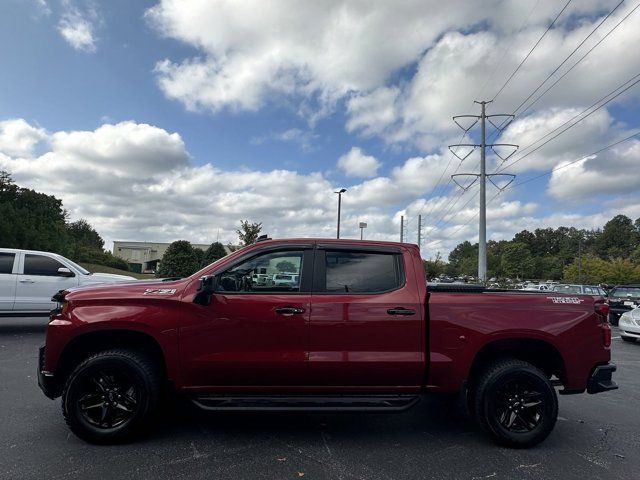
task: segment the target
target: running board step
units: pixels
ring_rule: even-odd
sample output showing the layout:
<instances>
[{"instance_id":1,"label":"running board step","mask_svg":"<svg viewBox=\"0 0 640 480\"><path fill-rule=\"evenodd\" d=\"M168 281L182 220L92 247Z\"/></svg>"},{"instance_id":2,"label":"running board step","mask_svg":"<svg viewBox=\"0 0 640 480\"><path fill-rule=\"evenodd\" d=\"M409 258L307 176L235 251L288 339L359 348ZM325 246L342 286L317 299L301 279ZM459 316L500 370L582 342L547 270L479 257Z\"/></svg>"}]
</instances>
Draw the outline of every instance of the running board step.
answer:
<instances>
[{"instance_id":1,"label":"running board step","mask_svg":"<svg viewBox=\"0 0 640 480\"><path fill-rule=\"evenodd\" d=\"M211 411L262 411L266 410L273 411L359 411L378 412L402 411L414 406L420 399L420 395L274 395L270 396L258 395L200 395L192 397L192 402L201 409Z\"/></svg>"}]
</instances>

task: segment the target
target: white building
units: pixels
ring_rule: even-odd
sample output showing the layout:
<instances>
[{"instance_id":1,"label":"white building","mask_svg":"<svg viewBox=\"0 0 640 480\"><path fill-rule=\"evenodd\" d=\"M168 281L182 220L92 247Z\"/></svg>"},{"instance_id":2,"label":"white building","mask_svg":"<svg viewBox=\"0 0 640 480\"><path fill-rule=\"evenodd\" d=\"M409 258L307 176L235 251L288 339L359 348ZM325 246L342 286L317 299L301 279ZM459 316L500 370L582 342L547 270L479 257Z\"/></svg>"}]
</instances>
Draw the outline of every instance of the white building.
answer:
<instances>
[{"instance_id":1,"label":"white building","mask_svg":"<svg viewBox=\"0 0 640 480\"><path fill-rule=\"evenodd\" d=\"M130 270L138 273L155 271L159 262L171 243L128 241L114 241L113 255L117 257L123 259L128 262ZM192 244L193 247L206 251L210 245L206 244ZM226 244L224 247L227 254L232 251Z\"/></svg>"}]
</instances>

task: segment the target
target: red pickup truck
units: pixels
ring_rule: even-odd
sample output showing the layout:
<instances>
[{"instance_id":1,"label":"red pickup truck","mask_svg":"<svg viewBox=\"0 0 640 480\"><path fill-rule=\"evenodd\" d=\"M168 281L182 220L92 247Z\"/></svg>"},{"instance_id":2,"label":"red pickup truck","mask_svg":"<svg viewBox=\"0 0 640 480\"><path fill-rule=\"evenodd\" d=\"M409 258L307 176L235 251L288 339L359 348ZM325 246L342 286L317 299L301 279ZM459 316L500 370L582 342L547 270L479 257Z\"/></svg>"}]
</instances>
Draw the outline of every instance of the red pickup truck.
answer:
<instances>
[{"instance_id":1,"label":"red pickup truck","mask_svg":"<svg viewBox=\"0 0 640 480\"><path fill-rule=\"evenodd\" d=\"M143 431L166 392L179 392L204 410L253 410L400 411L415 405L426 392L460 393L480 425L501 445L529 447L543 440L555 426L558 408L555 386L562 386L561 394L596 393L617 388L611 377L616 368L610 361L611 330L607 322L608 306L602 298L584 295L490 290L474 285L428 285L417 245L386 242L315 239L265 240L241 249L187 278L77 288L58 292L41 352L37 380L48 398L62 397L63 415L71 430L81 438L94 443L114 442Z\"/></svg>"}]
</instances>

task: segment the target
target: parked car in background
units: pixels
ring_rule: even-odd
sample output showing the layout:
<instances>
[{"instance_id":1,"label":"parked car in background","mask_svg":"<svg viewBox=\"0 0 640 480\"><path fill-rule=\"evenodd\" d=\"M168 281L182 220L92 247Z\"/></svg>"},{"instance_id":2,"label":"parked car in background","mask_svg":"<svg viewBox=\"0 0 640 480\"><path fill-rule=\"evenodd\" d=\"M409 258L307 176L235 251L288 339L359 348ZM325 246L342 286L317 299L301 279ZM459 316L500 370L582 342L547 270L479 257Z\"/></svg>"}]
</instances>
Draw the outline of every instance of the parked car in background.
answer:
<instances>
[{"instance_id":1,"label":"parked car in background","mask_svg":"<svg viewBox=\"0 0 640 480\"><path fill-rule=\"evenodd\" d=\"M624 341L633 342L640 339L640 306L634 309L623 313L619 319L619 329L621 337Z\"/></svg>"},{"instance_id":2,"label":"parked car in background","mask_svg":"<svg viewBox=\"0 0 640 480\"><path fill-rule=\"evenodd\" d=\"M619 318L624 313L636 308L640 303L640 284L630 284L628 285L619 285L610 290L609 295L610 315L610 323L613 325L618 325Z\"/></svg>"},{"instance_id":3,"label":"parked car in background","mask_svg":"<svg viewBox=\"0 0 640 480\"><path fill-rule=\"evenodd\" d=\"M103 273L92 273L63 256L53 253L38 251L0 248L0 314L8 315L23 314L38 314L47 313L56 305L50 298L59 291L90 284L109 283L128 281L136 281L135 277Z\"/></svg>"},{"instance_id":4,"label":"parked car in background","mask_svg":"<svg viewBox=\"0 0 640 480\"><path fill-rule=\"evenodd\" d=\"M536 284L528 283L530 284L525 284L522 289L522 290L531 291L550 291L550 289L549 285L545 284Z\"/></svg>"},{"instance_id":5,"label":"parked car in background","mask_svg":"<svg viewBox=\"0 0 640 480\"><path fill-rule=\"evenodd\" d=\"M290 273L285 273L281 274L277 274L273 275L272 285L276 286L283 286L294 288L299 285L299 275Z\"/></svg>"},{"instance_id":6,"label":"parked car in background","mask_svg":"<svg viewBox=\"0 0 640 480\"><path fill-rule=\"evenodd\" d=\"M559 284L553 286L553 291L561 293L574 294L581 294L602 296L606 296L606 292L600 287L596 285L567 284Z\"/></svg>"}]
</instances>

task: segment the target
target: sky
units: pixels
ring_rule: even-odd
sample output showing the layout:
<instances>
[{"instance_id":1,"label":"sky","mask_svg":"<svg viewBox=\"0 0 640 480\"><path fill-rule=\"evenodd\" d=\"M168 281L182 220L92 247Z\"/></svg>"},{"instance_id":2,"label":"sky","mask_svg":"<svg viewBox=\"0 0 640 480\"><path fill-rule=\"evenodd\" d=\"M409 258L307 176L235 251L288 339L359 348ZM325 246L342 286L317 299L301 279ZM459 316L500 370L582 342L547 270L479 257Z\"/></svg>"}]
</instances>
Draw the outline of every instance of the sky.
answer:
<instances>
[{"instance_id":1,"label":"sky","mask_svg":"<svg viewBox=\"0 0 640 480\"><path fill-rule=\"evenodd\" d=\"M417 243L419 214L422 218L422 257L444 256L460 242L478 240L478 181L465 190L452 181L451 174L479 172L479 148L447 148L451 145L480 143L478 124L465 133L451 118L457 115L480 115L479 101L488 100L487 114L516 114L510 123L497 116L487 126L488 142L521 146L506 162L487 149L487 172L517 175L503 191L487 184L487 238L508 240L519 230L562 226L598 228L617 213L640 218L640 135L640 83L640 9L636 1L594 0L368 1L155 0L151 1L3 0L0 7L0 167L11 173L17 184L60 197L72 221L83 218L90 222L112 248L112 240L213 242L236 243L239 220L260 221L269 237L334 237L336 231L337 189L348 189L342 196L341 237L360 238L359 222L366 222L365 238L399 241L401 215L405 220L404 240ZM465 188L474 177L454 177ZM510 177L491 177L501 188ZM511 152L507 147L494 147L503 158ZM458 121L468 128L468 117Z\"/></svg>"}]
</instances>

